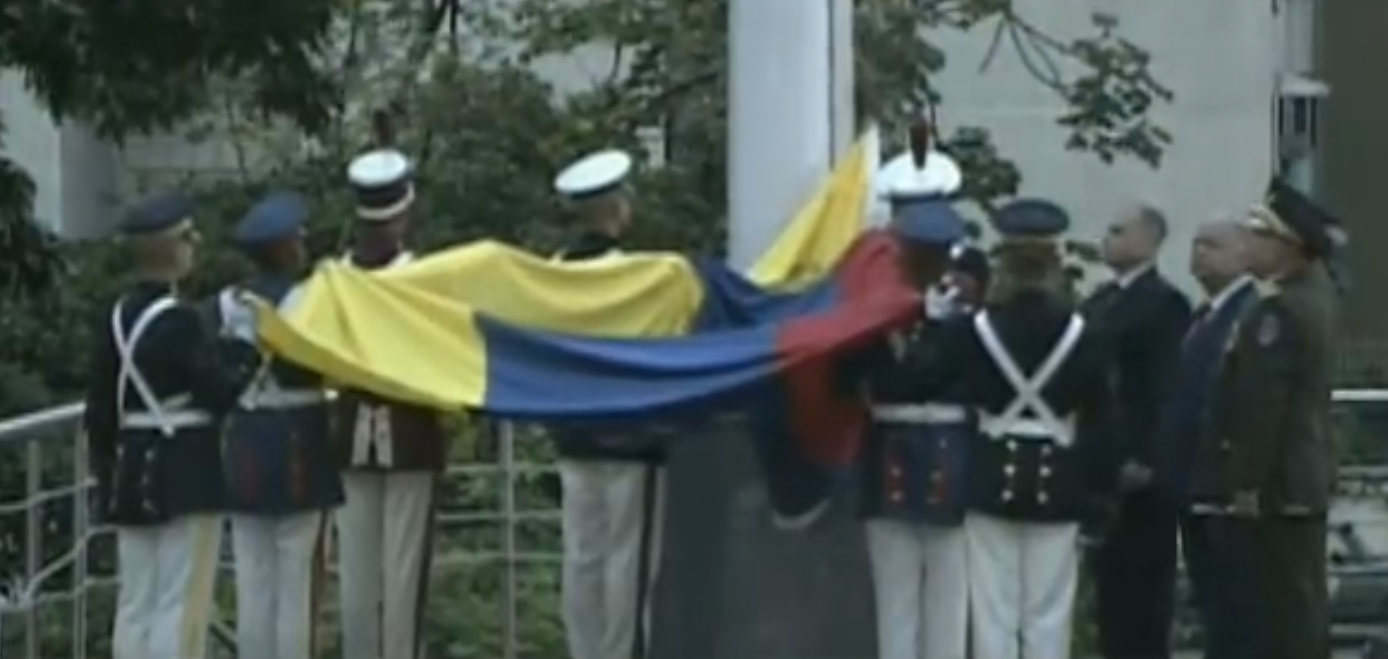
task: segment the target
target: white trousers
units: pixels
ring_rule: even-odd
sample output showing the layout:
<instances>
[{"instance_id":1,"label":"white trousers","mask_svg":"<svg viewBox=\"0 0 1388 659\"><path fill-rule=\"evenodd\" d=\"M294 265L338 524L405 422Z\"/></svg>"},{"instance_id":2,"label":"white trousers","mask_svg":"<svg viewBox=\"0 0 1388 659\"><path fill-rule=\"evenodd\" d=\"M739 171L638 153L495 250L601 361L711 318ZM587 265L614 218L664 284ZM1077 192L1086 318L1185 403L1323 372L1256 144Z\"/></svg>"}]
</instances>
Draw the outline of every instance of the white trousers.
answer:
<instances>
[{"instance_id":1,"label":"white trousers","mask_svg":"<svg viewBox=\"0 0 1388 659\"><path fill-rule=\"evenodd\" d=\"M322 568L323 548L328 512L320 511L281 516L233 516L232 523L237 595L237 645L240 656L268 659L311 659L314 647L316 574Z\"/></svg>"},{"instance_id":2,"label":"white trousers","mask_svg":"<svg viewBox=\"0 0 1388 659\"><path fill-rule=\"evenodd\" d=\"M892 520L873 520L866 523L866 536L874 583L879 659L968 659L968 545L964 528L914 524Z\"/></svg>"},{"instance_id":3,"label":"white trousers","mask_svg":"<svg viewBox=\"0 0 1388 659\"><path fill-rule=\"evenodd\" d=\"M113 659L202 659L205 655L208 628L212 619L222 520L217 515L188 515L153 527L122 527L117 529L118 575L119 582L113 639Z\"/></svg>"},{"instance_id":4,"label":"white trousers","mask_svg":"<svg viewBox=\"0 0 1388 659\"><path fill-rule=\"evenodd\" d=\"M1006 520L973 512L966 517L965 530L968 535L974 656L996 659L1069 659L1071 650L1072 618L1077 590L1079 557L1077 523L1032 523Z\"/></svg>"},{"instance_id":5,"label":"white trousers","mask_svg":"<svg viewBox=\"0 0 1388 659\"><path fill-rule=\"evenodd\" d=\"M427 549L425 544L430 526L436 475L430 472L386 472L348 471L343 475L346 501L337 514L342 635L345 659L412 659L416 658L418 610Z\"/></svg>"},{"instance_id":6,"label":"white trousers","mask_svg":"<svg viewBox=\"0 0 1388 659\"><path fill-rule=\"evenodd\" d=\"M650 600L659 565L664 498L663 469L630 462L566 461L560 463L563 492L563 547L562 608L571 659L630 659L636 640L638 590L640 586L640 556L647 471L656 469L650 521L644 606L639 614L646 631L646 644L650 643Z\"/></svg>"}]
</instances>

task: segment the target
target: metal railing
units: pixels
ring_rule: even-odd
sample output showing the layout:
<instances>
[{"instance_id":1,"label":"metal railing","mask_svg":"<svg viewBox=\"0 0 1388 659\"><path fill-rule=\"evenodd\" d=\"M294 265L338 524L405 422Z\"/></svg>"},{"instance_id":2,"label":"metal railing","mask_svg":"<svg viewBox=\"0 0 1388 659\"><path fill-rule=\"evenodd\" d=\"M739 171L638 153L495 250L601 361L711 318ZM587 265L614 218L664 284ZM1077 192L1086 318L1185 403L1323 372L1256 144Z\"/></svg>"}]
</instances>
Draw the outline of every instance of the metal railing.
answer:
<instances>
[{"instance_id":1,"label":"metal railing","mask_svg":"<svg viewBox=\"0 0 1388 659\"><path fill-rule=\"evenodd\" d=\"M7 659L86 658L103 656L93 645L108 635L114 577L100 559L114 553L102 544L107 530L92 524L87 503L93 481L87 474L85 441L78 429L83 407L71 404L0 421L0 469L7 457L15 459L20 473L0 471L0 532L17 519L22 522L21 546L4 545L6 534L0 536L0 654ZM449 484L475 496L479 490L490 490L487 506L459 509L445 505L440 515L441 540L437 549L435 582L484 576L497 579L495 596L486 602L499 608L481 613L495 616L493 639L486 651L462 652L466 656L513 659L532 654L519 626L523 568L538 568L549 576L537 587L550 592L546 607L557 602L558 511L552 498L541 497L530 506L520 499L520 481L554 470L542 460L524 462L517 457L515 429L508 424L499 424L496 461L467 463L456 461L448 468ZM1388 541L1388 509L1340 514L1332 544L1337 544L1336 584L1375 565L1388 582L1388 556L1377 555ZM1342 492L1362 500L1388 501L1388 464L1349 465L1341 470ZM1388 389L1347 389L1334 392L1337 403L1348 406L1388 402ZM216 650L224 656L235 656L227 624L219 622L214 631ZM555 610L526 611L525 620L557 616ZM540 547L528 547L522 536L538 536ZM1365 534L1381 538L1377 544L1358 537ZM61 538L64 546L49 546L48 539ZM494 533L483 528L491 523L497 526ZM549 533L534 532L537 523ZM475 542L486 535L491 542Z\"/></svg>"},{"instance_id":2,"label":"metal railing","mask_svg":"<svg viewBox=\"0 0 1388 659\"><path fill-rule=\"evenodd\" d=\"M88 474L85 438L80 431L82 404L68 404L0 421L0 656L5 659L82 658L106 656L97 646L109 638L115 583L108 529L94 524L88 510L94 481ZM476 567L501 568L494 598L500 609L487 656L515 659L522 656L519 606L523 566L558 574L558 509L554 499L543 496L526 508L517 493L520 480L555 471L551 462L519 460L516 449L516 433L512 424L495 424L496 460L484 463L453 461L446 470L447 486L495 503L481 509L441 506L433 578L465 575ZM219 616L212 627L210 656L236 657L228 616ZM458 538L477 539L489 524L498 527L490 542L461 542ZM320 617L334 619L335 598L330 597ZM541 536L538 547L525 546L520 535ZM223 572L230 572L229 543L224 543ZM542 579L557 598L557 578ZM550 528L550 533L533 533L535 524ZM557 615L556 611L534 611L540 617ZM18 470L5 472L7 458ZM64 546L53 546L52 538L60 538ZM219 614L232 610L223 602ZM22 525L17 544L14 530ZM477 496L479 489L492 491Z\"/></svg>"}]
</instances>

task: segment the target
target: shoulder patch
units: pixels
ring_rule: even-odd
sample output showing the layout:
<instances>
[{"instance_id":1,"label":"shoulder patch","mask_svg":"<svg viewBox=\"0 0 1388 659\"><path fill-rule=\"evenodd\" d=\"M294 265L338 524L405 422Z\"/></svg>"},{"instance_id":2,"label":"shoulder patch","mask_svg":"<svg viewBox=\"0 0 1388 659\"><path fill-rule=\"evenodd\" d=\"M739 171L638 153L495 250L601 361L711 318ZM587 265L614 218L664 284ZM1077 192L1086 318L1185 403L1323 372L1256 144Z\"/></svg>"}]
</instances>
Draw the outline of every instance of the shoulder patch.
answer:
<instances>
[{"instance_id":1,"label":"shoulder patch","mask_svg":"<svg viewBox=\"0 0 1388 659\"><path fill-rule=\"evenodd\" d=\"M1256 331L1255 340L1259 346L1266 347L1276 343L1283 331L1281 318L1276 314L1264 314L1259 320Z\"/></svg>"}]
</instances>

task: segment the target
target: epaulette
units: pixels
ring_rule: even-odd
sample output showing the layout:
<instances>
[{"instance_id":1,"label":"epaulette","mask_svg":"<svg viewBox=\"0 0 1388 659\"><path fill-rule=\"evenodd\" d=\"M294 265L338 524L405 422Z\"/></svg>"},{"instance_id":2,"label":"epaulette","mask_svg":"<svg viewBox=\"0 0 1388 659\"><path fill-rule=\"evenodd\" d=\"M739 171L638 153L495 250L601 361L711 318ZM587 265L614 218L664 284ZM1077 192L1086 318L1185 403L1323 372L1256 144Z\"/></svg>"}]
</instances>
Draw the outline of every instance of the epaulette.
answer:
<instances>
[{"instance_id":1,"label":"epaulette","mask_svg":"<svg viewBox=\"0 0 1388 659\"><path fill-rule=\"evenodd\" d=\"M1276 282L1260 279L1255 282L1256 289L1260 296L1264 298L1277 296L1281 294L1281 288Z\"/></svg>"}]
</instances>

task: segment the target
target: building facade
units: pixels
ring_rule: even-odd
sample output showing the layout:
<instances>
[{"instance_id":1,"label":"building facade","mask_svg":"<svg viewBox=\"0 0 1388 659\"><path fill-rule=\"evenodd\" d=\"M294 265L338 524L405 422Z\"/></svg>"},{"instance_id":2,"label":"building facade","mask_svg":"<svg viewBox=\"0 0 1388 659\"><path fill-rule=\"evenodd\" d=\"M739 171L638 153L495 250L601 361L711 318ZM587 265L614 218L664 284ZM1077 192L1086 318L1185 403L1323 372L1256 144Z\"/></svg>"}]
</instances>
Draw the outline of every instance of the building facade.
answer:
<instances>
[{"instance_id":1,"label":"building facade","mask_svg":"<svg viewBox=\"0 0 1388 659\"><path fill-rule=\"evenodd\" d=\"M1103 11L1117 16L1122 34L1151 53L1154 76L1174 92L1174 101L1156 109L1154 120L1174 136L1157 170L1132 160L1106 165L1093 156L1065 149L1066 131L1054 122L1063 110L1063 100L1034 80L1018 54L1005 43L987 69L980 71L992 34L945 35L952 63L943 86L945 105L940 112L947 123L983 125L991 130L1000 149L1021 167L1024 194L1051 197L1071 209L1078 239L1099 239L1107 225L1135 202L1151 203L1165 211L1172 225L1171 247L1164 252L1160 267L1187 287L1194 285L1185 275L1192 233L1200 223L1222 213L1237 211L1260 199L1273 165L1274 134L1273 113L1278 64L1275 16L1268 1L1206 2L1199 0L1024 0L1028 12L1049 33L1062 37L1092 34L1091 15Z\"/></svg>"},{"instance_id":2,"label":"building facade","mask_svg":"<svg viewBox=\"0 0 1388 659\"><path fill-rule=\"evenodd\" d=\"M1098 11L1118 17L1122 34L1151 53L1156 76L1176 94L1173 103L1157 108L1156 119L1175 136L1158 169L1130 161L1106 165L1090 155L1067 151L1064 130L1054 123L1063 108L1061 99L1032 78L1018 54L1005 45L983 70L992 35L989 29L937 35L951 61L939 84L947 99L939 114L946 125L980 125L990 129L1001 149L1022 168L1024 194L1047 195L1067 204L1076 219L1078 238L1097 238L1115 215L1134 202L1154 203L1173 221L1173 244L1160 265L1184 284L1189 241L1197 224L1221 213L1235 212L1257 199L1288 145L1278 129L1299 123L1310 135L1301 171L1314 191L1346 219L1354 240L1349 267L1362 285L1377 271L1369 247L1388 239L1388 228L1375 226L1370 219L1377 210L1377 179L1368 173L1376 155L1388 151L1388 130L1374 129L1388 108L1388 80L1359 62L1388 25L1388 6L1372 3L1326 3L1321 0L1252 0L1245 2L1210 2L1206 0L1016 0L1019 11L1062 40L1092 33L1091 18ZM192 142L176 134L133 139L119 151L77 126L56 126L22 87L19 75L0 75L0 104L7 125L6 152L28 169L38 183L37 217L63 236L86 237L105 233L122 196L148 180L165 180L185 172L229 171L235 163L231 148L213 141ZM608 68L585 63L548 62L543 69L563 87L582 86L591 72ZM1295 106L1301 113L1278 112L1280 92L1304 93L1308 89L1334 90L1329 98ZM1368 305L1351 305L1351 327L1360 332L1377 331L1388 319ZM585 59L602 59L602 53L589 52ZM1335 40L1317 38L1332 32Z\"/></svg>"}]
</instances>

